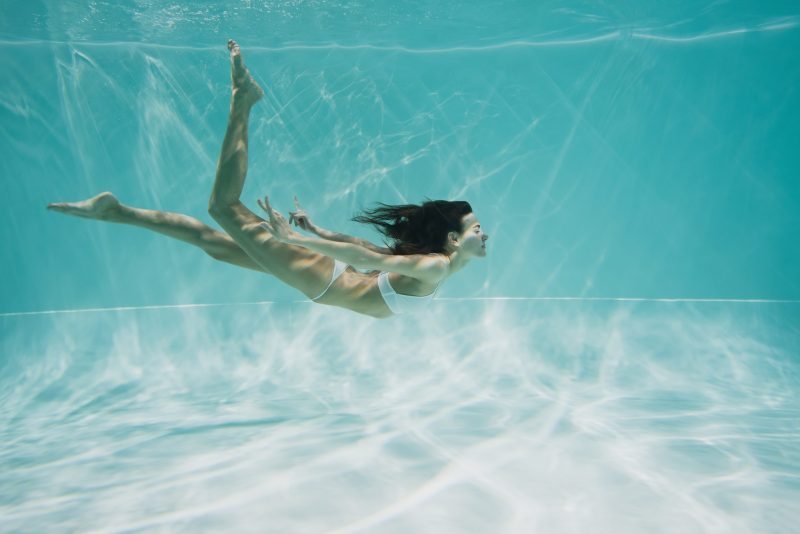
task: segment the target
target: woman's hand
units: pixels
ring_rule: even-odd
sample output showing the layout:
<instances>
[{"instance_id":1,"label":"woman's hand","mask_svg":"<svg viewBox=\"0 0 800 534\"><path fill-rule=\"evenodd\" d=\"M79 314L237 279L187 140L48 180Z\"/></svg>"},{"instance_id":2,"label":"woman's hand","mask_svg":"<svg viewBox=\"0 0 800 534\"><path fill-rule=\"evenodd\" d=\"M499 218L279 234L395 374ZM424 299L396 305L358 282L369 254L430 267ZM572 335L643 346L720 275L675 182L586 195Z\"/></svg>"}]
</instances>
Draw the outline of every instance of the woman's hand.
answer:
<instances>
[{"instance_id":1,"label":"woman's hand","mask_svg":"<svg viewBox=\"0 0 800 534\"><path fill-rule=\"evenodd\" d=\"M289 223L293 223L300 228L307 231L314 232L314 226L307 214L300 206L297 196L295 194L294 199L296 211L289 211Z\"/></svg>"},{"instance_id":2,"label":"woman's hand","mask_svg":"<svg viewBox=\"0 0 800 534\"><path fill-rule=\"evenodd\" d=\"M260 226L268 230L273 237L279 241L285 243L290 242L293 237L297 235L291 228L286 219L277 211L270 207L268 196L264 196L264 203L258 198L258 204L269 216L269 221L262 222Z\"/></svg>"}]
</instances>

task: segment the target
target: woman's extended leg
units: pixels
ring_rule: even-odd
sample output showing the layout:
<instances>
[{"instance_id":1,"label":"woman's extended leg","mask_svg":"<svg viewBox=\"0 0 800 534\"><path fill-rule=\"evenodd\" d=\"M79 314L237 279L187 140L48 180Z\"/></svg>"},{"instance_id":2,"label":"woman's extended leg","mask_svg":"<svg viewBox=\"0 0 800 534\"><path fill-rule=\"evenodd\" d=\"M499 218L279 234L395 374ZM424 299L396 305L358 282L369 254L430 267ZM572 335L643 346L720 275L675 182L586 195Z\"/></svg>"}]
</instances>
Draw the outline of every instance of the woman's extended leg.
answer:
<instances>
[{"instance_id":1,"label":"woman's extended leg","mask_svg":"<svg viewBox=\"0 0 800 534\"><path fill-rule=\"evenodd\" d=\"M232 94L227 128L219 159L215 181L209 201L209 213L247 254L258 264L283 281L312 298L316 296L327 286L330 279L334 263L332 259L305 248L279 242L258 225L264 221L242 204L240 199L247 171L248 147L247 133L250 110L255 103L263 97L263 92L245 67L238 45L232 39L228 43L231 61Z\"/></svg>"},{"instance_id":2,"label":"woman's extended leg","mask_svg":"<svg viewBox=\"0 0 800 534\"><path fill-rule=\"evenodd\" d=\"M104 192L90 199L78 202L62 203L50 203L48 209L71 215L98 220L138 226L172 237L199 247L213 258L239 266L263 272L269 272L255 262L225 233L215 230L196 219L183 214L157 211L126 206L120 203L112 193Z\"/></svg>"}]
</instances>

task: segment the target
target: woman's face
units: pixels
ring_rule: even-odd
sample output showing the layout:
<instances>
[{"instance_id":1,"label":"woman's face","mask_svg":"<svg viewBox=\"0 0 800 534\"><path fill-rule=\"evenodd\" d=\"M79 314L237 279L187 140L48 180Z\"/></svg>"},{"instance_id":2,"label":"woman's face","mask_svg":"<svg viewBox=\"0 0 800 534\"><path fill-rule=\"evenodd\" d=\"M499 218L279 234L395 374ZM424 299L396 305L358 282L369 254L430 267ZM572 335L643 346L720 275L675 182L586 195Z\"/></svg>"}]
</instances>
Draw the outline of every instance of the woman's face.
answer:
<instances>
[{"instance_id":1,"label":"woman's face","mask_svg":"<svg viewBox=\"0 0 800 534\"><path fill-rule=\"evenodd\" d=\"M486 256L486 241L490 237L483 232L480 223L473 213L468 213L462 217L462 226L463 230L459 239L460 243L459 250L471 256L477 256L481 257Z\"/></svg>"}]
</instances>

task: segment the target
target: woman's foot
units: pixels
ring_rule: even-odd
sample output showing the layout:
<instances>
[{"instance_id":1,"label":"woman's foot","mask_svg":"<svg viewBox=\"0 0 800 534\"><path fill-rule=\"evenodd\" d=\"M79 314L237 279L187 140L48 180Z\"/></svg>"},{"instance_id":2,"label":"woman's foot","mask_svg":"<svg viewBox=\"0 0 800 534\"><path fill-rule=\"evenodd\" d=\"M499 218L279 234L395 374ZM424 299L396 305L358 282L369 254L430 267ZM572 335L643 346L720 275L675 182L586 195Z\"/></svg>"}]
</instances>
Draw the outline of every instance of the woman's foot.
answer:
<instances>
[{"instance_id":1,"label":"woman's foot","mask_svg":"<svg viewBox=\"0 0 800 534\"><path fill-rule=\"evenodd\" d=\"M254 79L245 65L241 53L239 45L232 39L228 41L228 49L230 50L231 64L231 72L233 96L233 103L234 107L243 111L249 111L250 107L263 97L264 92Z\"/></svg>"},{"instance_id":2,"label":"woman's foot","mask_svg":"<svg viewBox=\"0 0 800 534\"><path fill-rule=\"evenodd\" d=\"M110 192L103 192L94 197L83 201L67 203L65 202L48 204L47 209L71 215L87 218L106 221L113 220L120 211L120 204L116 197Z\"/></svg>"}]
</instances>

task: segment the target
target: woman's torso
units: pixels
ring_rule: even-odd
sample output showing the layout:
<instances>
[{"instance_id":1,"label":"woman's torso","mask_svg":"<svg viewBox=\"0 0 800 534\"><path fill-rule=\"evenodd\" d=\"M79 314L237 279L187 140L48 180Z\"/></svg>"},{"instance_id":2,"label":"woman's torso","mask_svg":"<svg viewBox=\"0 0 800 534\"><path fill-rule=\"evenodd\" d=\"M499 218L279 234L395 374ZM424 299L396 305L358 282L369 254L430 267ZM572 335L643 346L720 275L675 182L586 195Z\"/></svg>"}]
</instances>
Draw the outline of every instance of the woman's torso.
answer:
<instances>
[{"instance_id":1,"label":"woman's torso","mask_svg":"<svg viewBox=\"0 0 800 534\"><path fill-rule=\"evenodd\" d=\"M348 266L346 270L337 278L325 294L315 302L341 307L378 318L384 318L393 315L386 303L379 289L378 282L379 271L364 273L356 270L352 266ZM436 290L438 284L424 282L417 279L396 273L387 273L390 285L398 294L414 296L428 296Z\"/></svg>"}]
</instances>

